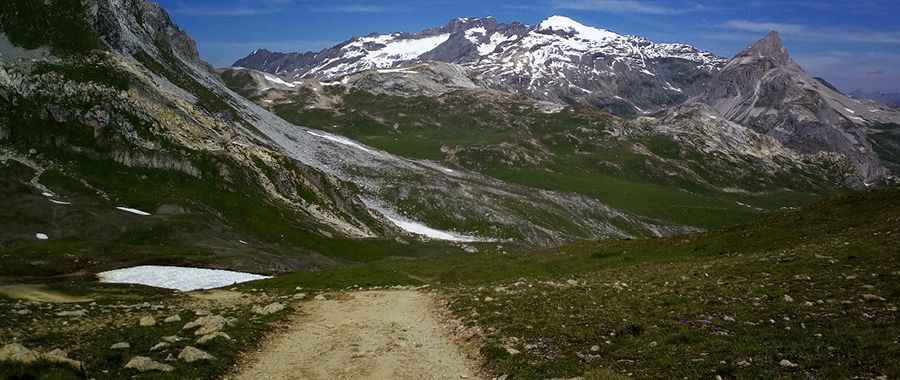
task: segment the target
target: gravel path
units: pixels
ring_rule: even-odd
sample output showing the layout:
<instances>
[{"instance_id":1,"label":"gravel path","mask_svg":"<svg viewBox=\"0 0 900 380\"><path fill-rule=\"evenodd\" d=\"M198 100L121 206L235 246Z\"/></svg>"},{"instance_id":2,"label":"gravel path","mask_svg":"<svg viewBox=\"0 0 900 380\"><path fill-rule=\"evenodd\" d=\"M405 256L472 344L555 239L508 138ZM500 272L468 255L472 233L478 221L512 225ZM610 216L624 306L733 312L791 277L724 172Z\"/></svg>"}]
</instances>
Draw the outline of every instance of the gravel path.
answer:
<instances>
[{"instance_id":1,"label":"gravel path","mask_svg":"<svg viewBox=\"0 0 900 380\"><path fill-rule=\"evenodd\" d=\"M304 304L302 310L287 331L274 336L239 372L234 379L422 379L477 379L476 371L461 350L446 334L435 312L433 299L429 295L414 291L370 291L353 293L339 300L313 301Z\"/></svg>"}]
</instances>

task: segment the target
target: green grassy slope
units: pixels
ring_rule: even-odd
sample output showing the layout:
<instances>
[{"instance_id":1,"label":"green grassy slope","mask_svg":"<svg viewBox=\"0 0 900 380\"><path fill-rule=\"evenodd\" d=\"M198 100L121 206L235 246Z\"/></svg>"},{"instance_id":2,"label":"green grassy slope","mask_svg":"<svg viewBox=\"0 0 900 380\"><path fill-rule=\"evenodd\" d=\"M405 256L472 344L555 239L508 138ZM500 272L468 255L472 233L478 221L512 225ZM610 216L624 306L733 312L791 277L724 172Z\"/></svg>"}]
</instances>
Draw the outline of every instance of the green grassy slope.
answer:
<instances>
[{"instance_id":1,"label":"green grassy slope","mask_svg":"<svg viewBox=\"0 0 900 380\"><path fill-rule=\"evenodd\" d=\"M358 90L341 93L340 88L329 87L330 96L339 96L343 103L335 110L309 108L313 94L302 91L271 106L275 113L296 124L340 134L404 157L442 161L447 165L464 167L506 181L542 189L584 194L630 212L659 219L706 228L748 221L760 212L737 202L769 210L804 204L818 197L825 190L804 174L775 176L746 167L735 167L686 148L665 135L638 135L619 138L610 136L621 121L599 111L583 108L567 109L559 113L542 113L520 99L494 97L462 91L435 98L422 96L409 98L373 94ZM704 178L705 184L691 178L672 163L678 162ZM721 188L741 188L751 193L724 192ZM636 153L644 146L657 157ZM232 83L239 90L241 83Z\"/></svg>"},{"instance_id":2,"label":"green grassy slope","mask_svg":"<svg viewBox=\"0 0 900 380\"><path fill-rule=\"evenodd\" d=\"M833 378L899 376L900 366L892 358L900 353L900 323L896 309L900 300L900 189L851 194L823 201L802 210L773 213L753 223L700 234L650 240L585 242L550 250L522 253L485 252L427 260L391 260L374 263L364 268L345 268L335 271L293 274L264 282L265 286L288 289L298 285L326 288L426 283L438 288L464 325L482 330L486 365L495 372L523 379L624 374L639 378L788 378L802 377ZM785 359L798 367L780 365Z\"/></svg>"}]
</instances>

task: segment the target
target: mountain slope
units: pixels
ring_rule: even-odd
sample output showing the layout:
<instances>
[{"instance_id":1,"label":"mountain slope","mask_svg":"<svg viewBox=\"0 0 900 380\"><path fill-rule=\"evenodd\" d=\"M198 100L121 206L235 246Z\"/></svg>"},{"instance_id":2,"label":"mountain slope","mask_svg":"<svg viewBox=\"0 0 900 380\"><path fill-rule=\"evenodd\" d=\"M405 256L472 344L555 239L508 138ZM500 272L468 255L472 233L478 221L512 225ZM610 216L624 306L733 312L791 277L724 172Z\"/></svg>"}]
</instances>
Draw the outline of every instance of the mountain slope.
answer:
<instances>
[{"instance_id":1,"label":"mountain slope","mask_svg":"<svg viewBox=\"0 0 900 380\"><path fill-rule=\"evenodd\" d=\"M519 244L549 245L568 240L660 235L686 230L672 222L656 220L615 209L594 198L512 184L464 170L448 169L432 162L404 159L333 134L290 124L228 89L211 69L198 58L195 45L157 5L140 0L90 0L72 14L93 43L77 50L63 50L72 34L46 30L51 39L33 43L23 39L31 27L11 21L25 8L51 21L59 18L53 1L38 6L23 0L2 9L3 46L0 68L0 145L4 174L4 232L0 244L22 259L4 266L3 276L17 273L60 274L139 262L195 263L269 272L316 268L392 255L417 255L423 252L460 252L459 244L513 240ZM152 215L134 215L116 208L138 209ZM49 22L38 26L52 28L66 24ZM435 240L451 240L455 245L431 243ZM38 233L48 235L49 241L37 239Z\"/></svg>"},{"instance_id":2,"label":"mountain slope","mask_svg":"<svg viewBox=\"0 0 900 380\"><path fill-rule=\"evenodd\" d=\"M877 181L890 173L883 165L870 140L872 132L869 127L875 124L900 123L900 114L886 108L851 99L805 73L802 68L791 59L778 34L773 32L735 56L707 85L703 100L731 120L773 137L786 146L807 153L829 152L843 155L853 164L861 180L866 183Z\"/></svg>"}]
</instances>

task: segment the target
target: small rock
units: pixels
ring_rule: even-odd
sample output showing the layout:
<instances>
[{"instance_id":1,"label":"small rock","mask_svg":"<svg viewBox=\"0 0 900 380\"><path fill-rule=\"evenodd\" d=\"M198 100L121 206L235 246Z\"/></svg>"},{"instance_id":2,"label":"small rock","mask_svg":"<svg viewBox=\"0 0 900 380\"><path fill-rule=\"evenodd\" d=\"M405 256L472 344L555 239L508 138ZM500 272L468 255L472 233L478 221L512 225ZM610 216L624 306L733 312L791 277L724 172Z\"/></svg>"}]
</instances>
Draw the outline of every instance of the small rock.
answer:
<instances>
[{"instance_id":1,"label":"small rock","mask_svg":"<svg viewBox=\"0 0 900 380\"><path fill-rule=\"evenodd\" d=\"M62 317L83 317L87 315L87 311L85 310L77 310L75 311L66 311L58 312L55 316Z\"/></svg>"},{"instance_id":2,"label":"small rock","mask_svg":"<svg viewBox=\"0 0 900 380\"><path fill-rule=\"evenodd\" d=\"M129 361L125 366L125 368L130 369L134 369L140 372L156 371L167 372L171 372L175 368L169 365L157 362L148 357L140 356L136 356Z\"/></svg>"},{"instance_id":3,"label":"small rock","mask_svg":"<svg viewBox=\"0 0 900 380\"><path fill-rule=\"evenodd\" d=\"M861 295L862 299L866 301L886 301L886 299L877 295L873 294L865 294Z\"/></svg>"},{"instance_id":4,"label":"small rock","mask_svg":"<svg viewBox=\"0 0 900 380\"><path fill-rule=\"evenodd\" d=\"M513 356L516 355L520 354L520 351L514 348L510 347L506 346L508 347L504 347L508 354L513 355Z\"/></svg>"},{"instance_id":5,"label":"small rock","mask_svg":"<svg viewBox=\"0 0 900 380\"><path fill-rule=\"evenodd\" d=\"M781 367L790 368L795 368L799 366L798 364L793 363L790 361L786 359L782 359L779 363L779 364Z\"/></svg>"},{"instance_id":6,"label":"small rock","mask_svg":"<svg viewBox=\"0 0 900 380\"><path fill-rule=\"evenodd\" d=\"M319 301L324 301L328 299L322 294L320 294L316 296L315 295L314 300Z\"/></svg>"},{"instance_id":7,"label":"small rock","mask_svg":"<svg viewBox=\"0 0 900 380\"><path fill-rule=\"evenodd\" d=\"M42 359L53 363L66 364L74 368L79 369L83 367L82 362L74 360L68 358L68 353L60 349L55 349L51 351L40 356Z\"/></svg>"},{"instance_id":8,"label":"small rock","mask_svg":"<svg viewBox=\"0 0 900 380\"><path fill-rule=\"evenodd\" d=\"M734 322L736 321L735 318L726 315L726 316L723 317L723 320L730 322Z\"/></svg>"},{"instance_id":9,"label":"small rock","mask_svg":"<svg viewBox=\"0 0 900 380\"><path fill-rule=\"evenodd\" d=\"M131 347L129 342L121 342L119 343L114 344L109 348L112 349L116 350L121 349L128 349Z\"/></svg>"},{"instance_id":10,"label":"small rock","mask_svg":"<svg viewBox=\"0 0 900 380\"><path fill-rule=\"evenodd\" d=\"M173 343L178 342L182 340L182 338L178 336L164 336L166 337L162 337L161 340L168 343Z\"/></svg>"},{"instance_id":11,"label":"small rock","mask_svg":"<svg viewBox=\"0 0 900 380\"><path fill-rule=\"evenodd\" d=\"M151 316L144 316L146 317L142 317L139 321L139 325L143 327L148 327L155 326L156 324L156 320Z\"/></svg>"},{"instance_id":12,"label":"small rock","mask_svg":"<svg viewBox=\"0 0 900 380\"><path fill-rule=\"evenodd\" d=\"M170 323L181 322L182 320L180 316L181 315L176 314L174 315L173 315L164 319L163 322L166 323Z\"/></svg>"},{"instance_id":13,"label":"small rock","mask_svg":"<svg viewBox=\"0 0 900 380\"><path fill-rule=\"evenodd\" d=\"M190 363L203 360L211 360L215 359L213 356L203 351L191 346L186 346L178 356L178 359Z\"/></svg>"},{"instance_id":14,"label":"small rock","mask_svg":"<svg viewBox=\"0 0 900 380\"><path fill-rule=\"evenodd\" d=\"M592 352L598 352L600 351L600 347L599 345L595 345L590 348L591 353Z\"/></svg>"},{"instance_id":15,"label":"small rock","mask_svg":"<svg viewBox=\"0 0 900 380\"><path fill-rule=\"evenodd\" d=\"M231 340L231 337L227 334L222 332L218 332L216 333L210 334L202 336L202 337L197 340L197 344L202 345L204 345L209 342L215 339L220 338L224 339L225 340Z\"/></svg>"},{"instance_id":16,"label":"small rock","mask_svg":"<svg viewBox=\"0 0 900 380\"><path fill-rule=\"evenodd\" d=\"M569 279L565 282L569 285L572 286L577 286L579 284L578 281L577 281L573 279Z\"/></svg>"},{"instance_id":17,"label":"small rock","mask_svg":"<svg viewBox=\"0 0 900 380\"><path fill-rule=\"evenodd\" d=\"M207 316L201 317L192 322L190 322L183 327L183 330L188 330L198 328L195 332L195 335L200 336L211 334L222 330L228 324L228 320L219 315L213 315L211 316Z\"/></svg>"},{"instance_id":18,"label":"small rock","mask_svg":"<svg viewBox=\"0 0 900 380\"><path fill-rule=\"evenodd\" d=\"M281 311L285 309L284 305L280 303L273 303L264 307L256 306L252 307L252 312L259 315L270 315Z\"/></svg>"},{"instance_id":19,"label":"small rock","mask_svg":"<svg viewBox=\"0 0 900 380\"><path fill-rule=\"evenodd\" d=\"M298 300L302 300L306 298L307 296L307 294L305 293L298 293L293 295L293 299Z\"/></svg>"},{"instance_id":20,"label":"small rock","mask_svg":"<svg viewBox=\"0 0 900 380\"><path fill-rule=\"evenodd\" d=\"M151 348L150 351L155 351L160 350L166 348L170 346L170 344L166 342L160 342Z\"/></svg>"},{"instance_id":21,"label":"small rock","mask_svg":"<svg viewBox=\"0 0 900 380\"><path fill-rule=\"evenodd\" d=\"M658 346L658 343L655 341L651 341L649 345L650 347L654 347Z\"/></svg>"},{"instance_id":22,"label":"small rock","mask_svg":"<svg viewBox=\"0 0 900 380\"><path fill-rule=\"evenodd\" d=\"M742 360L736 363L736 364L741 367L746 367L750 366L750 364L749 362L745 360Z\"/></svg>"},{"instance_id":23,"label":"small rock","mask_svg":"<svg viewBox=\"0 0 900 380\"><path fill-rule=\"evenodd\" d=\"M783 298L785 302L794 302L794 298L789 295L785 294Z\"/></svg>"},{"instance_id":24,"label":"small rock","mask_svg":"<svg viewBox=\"0 0 900 380\"><path fill-rule=\"evenodd\" d=\"M39 354L18 343L11 343L13 344L8 344L0 348L0 361L10 361L28 364L38 360Z\"/></svg>"}]
</instances>

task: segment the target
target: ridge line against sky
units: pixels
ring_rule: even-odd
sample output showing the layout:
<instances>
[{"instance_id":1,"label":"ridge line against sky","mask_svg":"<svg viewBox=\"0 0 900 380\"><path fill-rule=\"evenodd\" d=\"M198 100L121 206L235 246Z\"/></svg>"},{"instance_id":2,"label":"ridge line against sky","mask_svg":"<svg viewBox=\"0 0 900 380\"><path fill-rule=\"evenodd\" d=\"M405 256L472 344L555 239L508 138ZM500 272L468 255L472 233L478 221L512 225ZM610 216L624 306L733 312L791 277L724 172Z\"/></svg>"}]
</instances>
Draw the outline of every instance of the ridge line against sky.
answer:
<instances>
[{"instance_id":1,"label":"ridge line against sky","mask_svg":"<svg viewBox=\"0 0 900 380\"><path fill-rule=\"evenodd\" d=\"M520 22L532 25L553 14L565 15L585 24L604 28L623 34L637 35L659 42L683 42L728 58L772 30L778 30L795 60L813 75L823 77L846 91L900 91L900 16L900 2L880 0L843 1L790 0L750 0L737 4L727 1L672 0L668 1L626 0L536 0L530 1L496 0L487 2L479 0L383 0L367 1L345 0L157 0L198 43L203 57L217 67L227 66L258 48L284 52L317 51L354 37L371 33L414 32L441 25L456 17L475 17L494 16L501 22Z\"/></svg>"}]
</instances>

